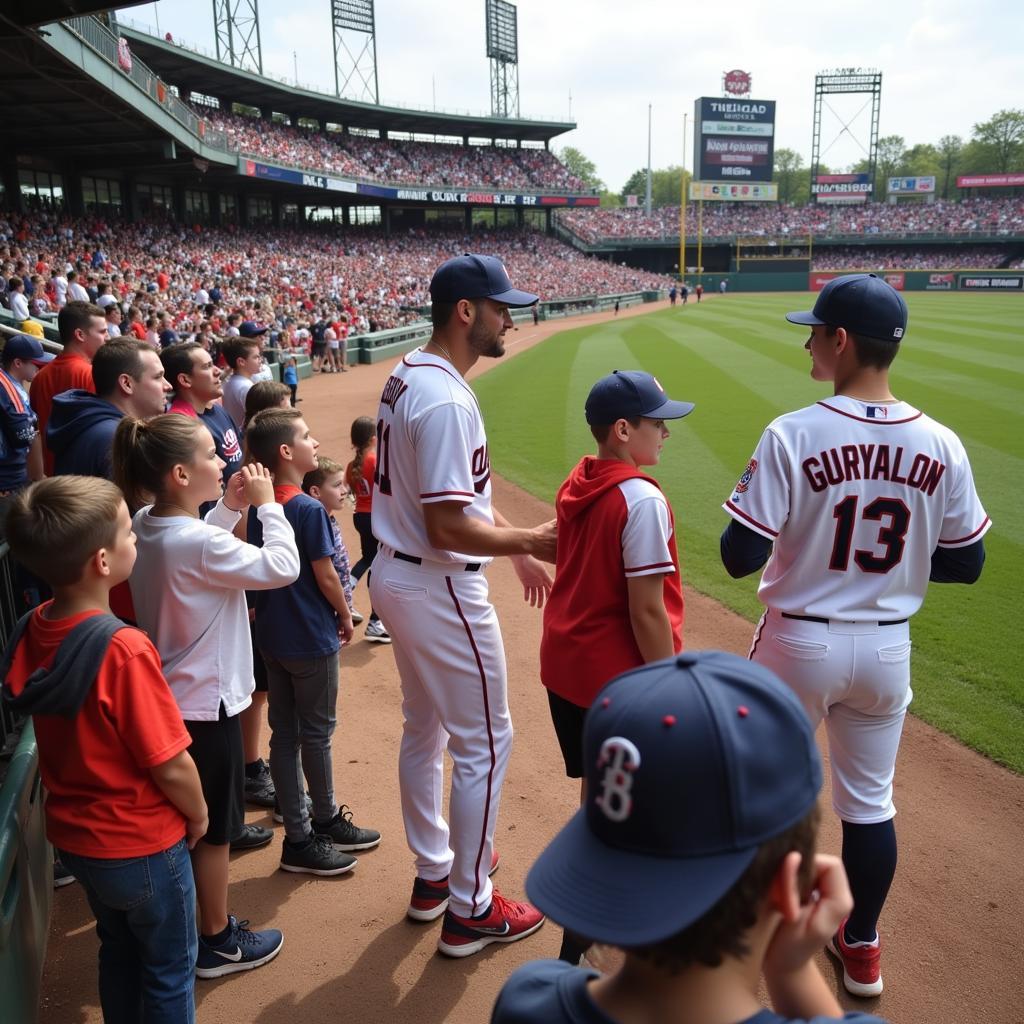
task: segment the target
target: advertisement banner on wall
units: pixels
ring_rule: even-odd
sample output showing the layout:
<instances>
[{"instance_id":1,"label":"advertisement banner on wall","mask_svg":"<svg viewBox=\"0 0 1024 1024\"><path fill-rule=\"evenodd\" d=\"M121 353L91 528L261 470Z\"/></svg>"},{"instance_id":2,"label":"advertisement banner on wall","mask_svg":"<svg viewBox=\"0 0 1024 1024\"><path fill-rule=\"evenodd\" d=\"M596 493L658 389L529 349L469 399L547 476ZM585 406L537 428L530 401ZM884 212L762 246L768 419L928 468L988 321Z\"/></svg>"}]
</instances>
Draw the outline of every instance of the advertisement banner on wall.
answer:
<instances>
[{"instance_id":1,"label":"advertisement banner on wall","mask_svg":"<svg viewBox=\"0 0 1024 1024\"><path fill-rule=\"evenodd\" d=\"M819 291L830 281L836 278L847 275L851 271L817 272L812 271L809 276L809 291ZM881 275L885 281L898 291L905 290L906 279L905 272L888 272Z\"/></svg>"},{"instance_id":2,"label":"advertisement banner on wall","mask_svg":"<svg viewBox=\"0 0 1024 1024\"><path fill-rule=\"evenodd\" d=\"M928 275L928 279L925 285L925 290L950 290L954 287L955 277L954 273L932 273Z\"/></svg>"},{"instance_id":3,"label":"advertisement banner on wall","mask_svg":"<svg viewBox=\"0 0 1024 1024\"><path fill-rule=\"evenodd\" d=\"M848 174L829 174L816 176L811 185L811 191L818 203L862 203L866 201L873 189L868 173L850 173Z\"/></svg>"},{"instance_id":4,"label":"advertisement banner on wall","mask_svg":"<svg viewBox=\"0 0 1024 1024\"><path fill-rule=\"evenodd\" d=\"M887 193L896 195L907 194L935 193L936 189L936 176L918 176L916 177L889 177L888 182Z\"/></svg>"},{"instance_id":5,"label":"advertisement banner on wall","mask_svg":"<svg viewBox=\"0 0 1024 1024\"><path fill-rule=\"evenodd\" d=\"M778 201L778 186L774 183L752 184L731 184L708 182L692 182L689 187L689 200L694 201L700 200L719 201Z\"/></svg>"},{"instance_id":6,"label":"advertisement banner on wall","mask_svg":"<svg viewBox=\"0 0 1024 1024\"><path fill-rule=\"evenodd\" d=\"M695 103L694 161L699 181L732 181L771 182L773 175L775 101L713 97L701 97Z\"/></svg>"},{"instance_id":7,"label":"advertisement banner on wall","mask_svg":"<svg viewBox=\"0 0 1024 1024\"><path fill-rule=\"evenodd\" d=\"M1024 275L1009 275L1005 276L962 274L959 277L959 288L965 290L1001 291L1024 290Z\"/></svg>"},{"instance_id":8,"label":"advertisement banner on wall","mask_svg":"<svg viewBox=\"0 0 1024 1024\"><path fill-rule=\"evenodd\" d=\"M990 174L957 176L957 188L997 187L1006 186L1024 186L1024 173L1010 173L1008 174Z\"/></svg>"},{"instance_id":9,"label":"advertisement banner on wall","mask_svg":"<svg viewBox=\"0 0 1024 1024\"><path fill-rule=\"evenodd\" d=\"M249 160L244 160L244 172L246 176L338 192L343 192L381 199L442 204L539 207L570 206L599 206L600 196L569 196L423 188L402 188L354 182Z\"/></svg>"}]
</instances>

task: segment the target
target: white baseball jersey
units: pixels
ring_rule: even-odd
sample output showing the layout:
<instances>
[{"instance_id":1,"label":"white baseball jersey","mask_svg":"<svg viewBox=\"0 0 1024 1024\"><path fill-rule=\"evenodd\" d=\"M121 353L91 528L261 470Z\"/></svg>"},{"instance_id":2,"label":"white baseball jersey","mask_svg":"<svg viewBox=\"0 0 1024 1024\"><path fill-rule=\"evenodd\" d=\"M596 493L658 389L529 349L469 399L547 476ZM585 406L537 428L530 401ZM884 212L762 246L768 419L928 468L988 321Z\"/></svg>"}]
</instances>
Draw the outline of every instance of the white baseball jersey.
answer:
<instances>
[{"instance_id":1,"label":"white baseball jersey","mask_svg":"<svg viewBox=\"0 0 1024 1024\"><path fill-rule=\"evenodd\" d=\"M960 547L979 541L991 525L976 493L967 454L956 434L904 402L870 403L836 395L775 420L767 427L743 475L723 507L736 520L775 543L757 594L767 607L791 614L852 621L893 620L913 615L922 603L929 579L931 555L937 546Z\"/></svg>"},{"instance_id":2,"label":"white baseball jersey","mask_svg":"<svg viewBox=\"0 0 1024 1024\"><path fill-rule=\"evenodd\" d=\"M445 360L417 349L402 359L384 386L377 419L377 458L373 492L373 532L380 542L400 552L436 562L488 562L490 558L434 549L427 535L422 505L453 500L467 506L465 513L493 526L489 458L483 422L476 396L456 369Z\"/></svg>"}]
</instances>

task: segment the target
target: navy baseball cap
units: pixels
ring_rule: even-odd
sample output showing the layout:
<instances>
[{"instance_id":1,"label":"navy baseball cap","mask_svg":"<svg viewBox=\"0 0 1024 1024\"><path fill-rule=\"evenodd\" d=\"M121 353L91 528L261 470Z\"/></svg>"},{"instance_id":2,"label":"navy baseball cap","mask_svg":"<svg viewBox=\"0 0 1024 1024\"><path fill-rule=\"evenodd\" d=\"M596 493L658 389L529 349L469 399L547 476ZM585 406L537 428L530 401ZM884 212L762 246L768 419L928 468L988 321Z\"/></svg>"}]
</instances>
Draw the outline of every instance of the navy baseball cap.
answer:
<instances>
[{"instance_id":1,"label":"navy baseball cap","mask_svg":"<svg viewBox=\"0 0 1024 1024\"><path fill-rule=\"evenodd\" d=\"M670 400L656 377L646 372L615 370L595 384L588 395L585 407L586 423L593 425L613 424L620 419L636 419L642 417L654 419L677 419L687 416L695 407L693 403Z\"/></svg>"},{"instance_id":2,"label":"navy baseball cap","mask_svg":"<svg viewBox=\"0 0 1024 1024\"><path fill-rule=\"evenodd\" d=\"M38 338L23 333L10 337L6 342L3 349L8 359L12 360L16 358L26 361L30 361L40 366L53 361L56 357L54 353L46 352Z\"/></svg>"},{"instance_id":3,"label":"navy baseball cap","mask_svg":"<svg viewBox=\"0 0 1024 1024\"><path fill-rule=\"evenodd\" d=\"M429 288L432 302L455 303L462 299L488 298L511 307L523 307L533 305L540 296L514 288L501 260L493 256L474 254L465 254L445 261L434 273Z\"/></svg>"},{"instance_id":4,"label":"navy baseball cap","mask_svg":"<svg viewBox=\"0 0 1024 1024\"><path fill-rule=\"evenodd\" d=\"M254 338L262 336L270 328L260 325L254 321L248 320L242 322L239 326L239 333L242 338Z\"/></svg>"},{"instance_id":5,"label":"navy baseball cap","mask_svg":"<svg viewBox=\"0 0 1024 1024\"><path fill-rule=\"evenodd\" d=\"M662 941L698 920L732 888L753 860L760 845L801 821L815 805L822 781L822 769L810 722L793 692L765 667L724 651L687 652L622 674L601 690L585 719L583 747L588 801L541 854L526 878L529 900L564 928L592 940L627 948Z\"/></svg>"},{"instance_id":6,"label":"navy baseball cap","mask_svg":"<svg viewBox=\"0 0 1024 1024\"><path fill-rule=\"evenodd\" d=\"M844 328L858 335L899 342L904 336L908 320L908 310L905 302L897 290L874 274L852 274L833 279L822 288L812 311L787 313L786 318L791 323L810 326L826 324Z\"/></svg>"}]
</instances>

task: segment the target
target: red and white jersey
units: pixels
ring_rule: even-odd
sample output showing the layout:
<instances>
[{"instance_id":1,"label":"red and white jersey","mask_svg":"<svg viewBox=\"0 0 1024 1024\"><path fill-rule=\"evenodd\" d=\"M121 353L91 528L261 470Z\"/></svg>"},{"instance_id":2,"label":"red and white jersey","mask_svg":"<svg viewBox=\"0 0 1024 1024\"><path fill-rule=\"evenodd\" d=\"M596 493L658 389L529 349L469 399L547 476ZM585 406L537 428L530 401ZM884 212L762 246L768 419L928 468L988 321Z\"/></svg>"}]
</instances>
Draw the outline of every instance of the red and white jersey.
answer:
<instances>
[{"instance_id":1,"label":"red and white jersey","mask_svg":"<svg viewBox=\"0 0 1024 1024\"><path fill-rule=\"evenodd\" d=\"M956 434L906 403L870 403L836 395L775 420L766 429L743 475L723 507L736 520L775 543L757 593L766 606L785 613L857 621L901 619L913 615L922 603L929 580L931 555L937 546L958 547L975 543L992 525L977 496L967 453Z\"/></svg>"},{"instance_id":2,"label":"red and white jersey","mask_svg":"<svg viewBox=\"0 0 1024 1024\"><path fill-rule=\"evenodd\" d=\"M403 553L438 562L489 562L489 558L433 548L427 535L422 504L452 500L468 506L464 512L492 526L490 470L487 443L482 417L476 396L456 369L448 361L417 349L403 358L385 384L377 416L377 458L372 501L373 533L381 543Z\"/></svg>"}]
</instances>

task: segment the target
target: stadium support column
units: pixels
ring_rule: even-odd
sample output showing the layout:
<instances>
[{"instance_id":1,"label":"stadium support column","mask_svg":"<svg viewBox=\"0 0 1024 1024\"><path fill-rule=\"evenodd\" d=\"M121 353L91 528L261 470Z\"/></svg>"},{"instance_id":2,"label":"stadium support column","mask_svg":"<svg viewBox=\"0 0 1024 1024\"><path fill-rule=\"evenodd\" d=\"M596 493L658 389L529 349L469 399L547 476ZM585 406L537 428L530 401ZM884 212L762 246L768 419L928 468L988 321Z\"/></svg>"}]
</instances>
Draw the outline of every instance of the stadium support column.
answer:
<instances>
[{"instance_id":1,"label":"stadium support column","mask_svg":"<svg viewBox=\"0 0 1024 1024\"><path fill-rule=\"evenodd\" d=\"M336 96L379 105L379 94L375 29L374 0L331 0L332 31Z\"/></svg>"},{"instance_id":2,"label":"stadium support column","mask_svg":"<svg viewBox=\"0 0 1024 1024\"><path fill-rule=\"evenodd\" d=\"M840 94L868 94L871 99L871 114L868 135L867 159L869 179L873 187L876 175L882 73L871 69L847 68L822 72L815 76L815 88L810 178L811 202L816 200L815 186L821 170L821 158L826 155L833 144L844 135L852 138L864 149L863 142L856 137L852 129L863 108L846 121L831 107L825 97ZM823 105L840 126L834 138L822 150L823 118ZM836 126L830 123L830 129Z\"/></svg>"},{"instance_id":3,"label":"stadium support column","mask_svg":"<svg viewBox=\"0 0 1024 1024\"><path fill-rule=\"evenodd\" d=\"M507 119L519 119L518 41L517 36L517 10L515 5L502 0L486 0L486 53L490 63L491 111L493 116Z\"/></svg>"},{"instance_id":4,"label":"stadium support column","mask_svg":"<svg viewBox=\"0 0 1024 1024\"><path fill-rule=\"evenodd\" d=\"M215 34L216 56L218 61L263 75L258 8L258 0L213 0L213 11Z\"/></svg>"}]
</instances>

